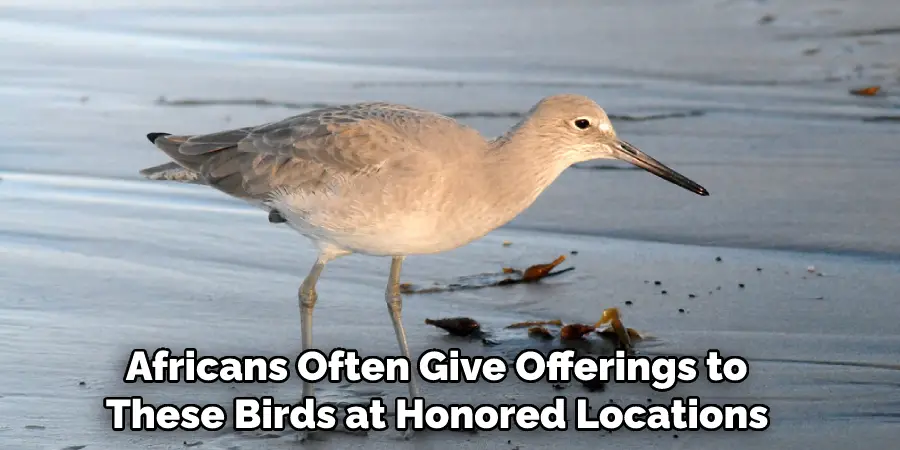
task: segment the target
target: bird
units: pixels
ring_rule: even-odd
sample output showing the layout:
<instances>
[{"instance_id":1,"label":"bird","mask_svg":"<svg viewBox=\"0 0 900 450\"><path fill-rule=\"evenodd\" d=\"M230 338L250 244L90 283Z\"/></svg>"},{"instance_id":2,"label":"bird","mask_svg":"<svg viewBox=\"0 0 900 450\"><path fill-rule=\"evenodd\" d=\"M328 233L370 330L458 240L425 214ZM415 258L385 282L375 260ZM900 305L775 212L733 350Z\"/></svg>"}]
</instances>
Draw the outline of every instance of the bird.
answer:
<instances>
[{"instance_id":1,"label":"bird","mask_svg":"<svg viewBox=\"0 0 900 450\"><path fill-rule=\"evenodd\" d=\"M139 171L147 179L205 185L267 211L269 222L288 226L313 242L318 256L298 289L302 352L312 348L313 309L318 301L316 285L327 264L337 258L353 254L392 258L384 296L401 354L410 361L410 351L401 318L402 304L399 278L406 256L440 253L464 246L503 226L533 204L540 194L569 166L590 160L611 159L623 160L700 196L709 196L708 190L619 138L605 110L587 96L562 93L541 98L521 120L500 136L488 139L477 130L445 115L406 105L383 102L366 102L323 107L265 124L202 134L149 133L146 138L171 161ZM314 383L303 383L303 399L315 396ZM422 397L414 378L408 384L410 398Z\"/></svg>"}]
</instances>

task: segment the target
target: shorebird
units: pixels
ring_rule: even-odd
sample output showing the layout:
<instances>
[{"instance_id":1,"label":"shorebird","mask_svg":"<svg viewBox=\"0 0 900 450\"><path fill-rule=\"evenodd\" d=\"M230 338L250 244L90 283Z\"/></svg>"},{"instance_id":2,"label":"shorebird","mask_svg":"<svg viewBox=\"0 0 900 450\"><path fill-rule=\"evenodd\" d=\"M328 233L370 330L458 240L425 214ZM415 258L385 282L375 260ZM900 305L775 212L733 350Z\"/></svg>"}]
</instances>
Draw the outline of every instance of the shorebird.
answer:
<instances>
[{"instance_id":1,"label":"shorebird","mask_svg":"<svg viewBox=\"0 0 900 450\"><path fill-rule=\"evenodd\" d=\"M706 189L639 150L634 145L619 139L605 111L588 97L566 94L547 97L539 101L520 122L503 135L489 141L474 129L441 114L398 104L371 102L321 108L267 124L196 135L151 133L146 137L173 161L140 171L146 178L203 184L268 211L269 222L286 224L312 241L318 250L317 259L298 290L303 352L312 348L312 314L317 301L316 284L328 261L354 253L392 258L385 298L402 356L411 360L401 316L400 273L405 256L443 252L468 244L512 220L530 205L569 165L593 159L621 159L697 194L707 196ZM414 378L408 385L410 398L421 396ZM303 383L303 398L314 396L314 384Z\"/></svg>"}]
</instances>

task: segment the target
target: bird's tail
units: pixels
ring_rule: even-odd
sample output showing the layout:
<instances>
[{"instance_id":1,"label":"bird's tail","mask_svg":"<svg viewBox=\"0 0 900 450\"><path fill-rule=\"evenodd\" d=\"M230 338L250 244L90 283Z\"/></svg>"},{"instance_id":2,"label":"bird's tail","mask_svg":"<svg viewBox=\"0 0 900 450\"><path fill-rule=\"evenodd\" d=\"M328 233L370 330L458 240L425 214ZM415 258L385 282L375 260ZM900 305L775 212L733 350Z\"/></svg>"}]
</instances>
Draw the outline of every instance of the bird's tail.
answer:
<instances>
[{"instance_id":1,"label":"bird's tail","mask_svg":"<svg viewBox=\"0 0 900 450\"><path fill-rule=\"evenodd\" d=\"M148 179L155 180L161 180L172 181L195 184L205 184L201 178L199 173L183 167L174 162L171 162L147 168L140 171L141 175Z\"/></svg>"},{"instance_id":2,"label":"bird's tail","mask_svg":"<svg viewBox=\"0 0 900 450\"><path fill-rule=\"evenodd\" d=\"M152 180L162 180L196 184L204 184L200 174L173 161L171 162L147 168L140 171L141 175ZM146 136L149 140L167 153L177 151L177 147L181 140L159 140L172 135L168 133L150 133Z\"/></svg>"}]
</instances>

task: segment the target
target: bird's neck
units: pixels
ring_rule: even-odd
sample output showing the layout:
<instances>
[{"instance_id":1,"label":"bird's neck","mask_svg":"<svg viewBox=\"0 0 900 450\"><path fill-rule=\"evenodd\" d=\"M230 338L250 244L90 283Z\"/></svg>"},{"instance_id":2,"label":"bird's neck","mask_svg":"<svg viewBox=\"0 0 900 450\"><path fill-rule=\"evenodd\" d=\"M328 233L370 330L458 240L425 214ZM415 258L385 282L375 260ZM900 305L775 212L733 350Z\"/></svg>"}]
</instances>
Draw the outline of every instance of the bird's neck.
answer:
<instances>
[{"instance_id":1,"label":"bird's neck","mask_svg":"<svg viewBox=\"0 0 900 450\"><path fill-rule=\"evenodd\" d=\"M505 211L507 216L502 218L508 222L531 205L543 191L553 183L564 170L575 161L567 161L563 153L547 148L540 148L548 142L540 137L537 131L530 128L527 123L521 123L504 135L489 142L486 158L485 171L489 199L484 199L499 211Z\"/></svg>"}]
</instances>

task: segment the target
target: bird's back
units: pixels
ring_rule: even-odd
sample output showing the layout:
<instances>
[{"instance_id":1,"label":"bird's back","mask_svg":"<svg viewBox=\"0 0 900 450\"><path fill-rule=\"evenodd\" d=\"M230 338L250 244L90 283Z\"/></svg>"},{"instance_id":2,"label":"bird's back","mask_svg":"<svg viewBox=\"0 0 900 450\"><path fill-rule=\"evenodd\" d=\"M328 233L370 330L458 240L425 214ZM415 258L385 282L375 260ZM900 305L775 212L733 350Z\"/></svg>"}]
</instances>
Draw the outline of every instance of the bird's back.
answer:
<instances>
[{"instance_id":1,"label":"bird's back","mask_svg":"<svg viewBox=\"0 0 900 450\"><path fill-rule=\"evenodd\" d=\"M239 128L206 134L188 135L172 135L164 133L152 133L147 137L187 173L179 173L172 164L166 164L141 171L148 178L164 172L169 179L195 179L236 197L257 202L266 200L271 194L287 190L312 192L355 176L377 172L387 165L404 166L404 161L451 160L482 145L484 140L478 132L443 115L402 105L387 103L359 103L319 109L260 126Z\"/></svg>"}]
</instances>

